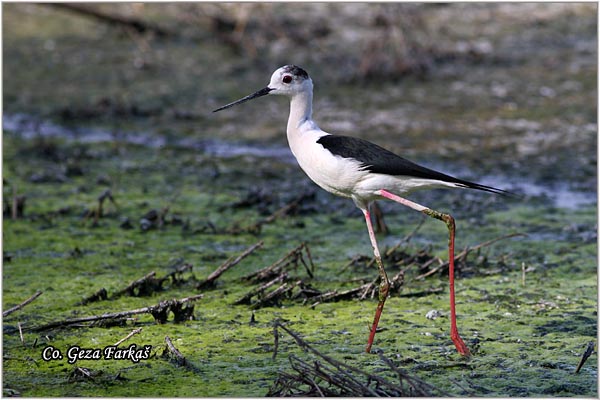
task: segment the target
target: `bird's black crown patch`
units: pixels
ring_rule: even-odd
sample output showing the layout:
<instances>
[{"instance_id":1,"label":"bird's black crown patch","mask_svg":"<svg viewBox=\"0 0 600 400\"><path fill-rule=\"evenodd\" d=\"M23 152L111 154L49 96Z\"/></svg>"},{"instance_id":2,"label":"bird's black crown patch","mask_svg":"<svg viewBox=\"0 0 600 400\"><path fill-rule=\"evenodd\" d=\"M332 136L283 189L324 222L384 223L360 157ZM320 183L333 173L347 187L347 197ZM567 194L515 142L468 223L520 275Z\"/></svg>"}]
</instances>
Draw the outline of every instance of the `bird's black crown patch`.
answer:
<instances>
[{"instance_id":1,"label":"bird's black crown patch","mask_svg":"<svg viewBox=\"0 0 600 400\"><path fill-rule=\"evenodd\" d=\"M307 72L301 68L297 66L293 65L288 65L284 66L284 71L293 75L293 76L297 76L302 78L304 79L308 79L309 77Z\"/></svg>"}]
</instances>

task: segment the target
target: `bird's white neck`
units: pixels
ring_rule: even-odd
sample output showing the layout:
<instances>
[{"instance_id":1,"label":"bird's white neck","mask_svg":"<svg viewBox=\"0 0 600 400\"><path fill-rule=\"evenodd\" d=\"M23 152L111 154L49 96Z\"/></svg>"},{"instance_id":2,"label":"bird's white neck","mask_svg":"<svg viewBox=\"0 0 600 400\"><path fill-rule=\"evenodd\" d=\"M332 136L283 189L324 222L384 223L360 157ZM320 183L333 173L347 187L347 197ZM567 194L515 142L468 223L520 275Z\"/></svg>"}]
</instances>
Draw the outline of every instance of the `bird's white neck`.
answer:
<instances>
[{"instance_id":1,"label":"bird's white neck","mask_svg":"<svg viewBox=\"0 0 600 400\"><path fill-rule=\"evenodd\" d=\"M307 90L295 94L291 99L290 108L290 113L288 121L287 130L288 139L292 140L292 135L301 135L307 128L311 129L316 126L312 119L312 101L313 95L311 90Z\"/></svg>"}]
</instances>

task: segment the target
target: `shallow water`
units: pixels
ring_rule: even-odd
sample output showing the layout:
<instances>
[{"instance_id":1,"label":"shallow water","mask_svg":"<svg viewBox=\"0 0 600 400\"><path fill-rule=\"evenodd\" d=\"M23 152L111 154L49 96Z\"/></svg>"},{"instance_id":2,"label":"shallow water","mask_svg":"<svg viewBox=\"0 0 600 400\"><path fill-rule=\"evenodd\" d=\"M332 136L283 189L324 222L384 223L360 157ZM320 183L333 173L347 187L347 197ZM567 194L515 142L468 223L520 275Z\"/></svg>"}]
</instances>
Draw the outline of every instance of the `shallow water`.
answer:
<instances>
[{"instance_id":1,"label":"shallow water","mask_svg":"<svg viewBox=\"0 0 600 400\"><path fill-rule=\"evenodd\" d=\"M229 158L247 155L261 158L272 159L296 165L296 162L289 148L271 144L246 142L242 143L217 139L202 139L191 137L169 137L154 133L144 132L113 132L98 128L77 128L62 126L57 123L41 120L24 114L10 115L3 115L3 128L6 133L17 133L20 138L30 140L40 138L64 139L76 143L84 143L91 144L117 141L123 143L159 148L167 145L171 147L184 147L198 151L200 156L223 158ZM522 196L532 197L549 201L551 205L561 208L575 208L585 205L596 204L598 194L594 191L580 191L572 189L569 184L549 182L546 187L524 176L516 178L511 176L493 175L484 175L477 178L488 185L512 191ZM452 171L451 174L457 176L466 175L469 171ZM440 164L439 169L444 168Z\"/></svg>"}]
</instances>

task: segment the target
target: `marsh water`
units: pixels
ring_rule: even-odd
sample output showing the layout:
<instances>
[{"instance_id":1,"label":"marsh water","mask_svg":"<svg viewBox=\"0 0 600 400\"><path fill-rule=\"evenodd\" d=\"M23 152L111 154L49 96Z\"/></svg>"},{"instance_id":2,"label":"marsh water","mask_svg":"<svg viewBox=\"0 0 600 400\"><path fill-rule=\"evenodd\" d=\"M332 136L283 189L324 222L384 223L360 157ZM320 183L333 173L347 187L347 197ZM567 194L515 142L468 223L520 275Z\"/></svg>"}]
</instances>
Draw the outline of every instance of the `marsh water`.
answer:
<instances>
[{"instance_id":1,"label":"marsh water","mask_svg":"<svg viewBox=\"0 0 600 400\"><path fill-rule=\"evenodd\" d=\"M459 330L474 355L468 360L456 354L449 336L447 269L430 272L417 257L405 266L389 261L389 276L402 272L405 282L387 301L374 346L405 371L445 393L460 396L597 396L597 357L595 351L576 374L582 354L597 335L597 5L450 5L431 9L427 20L446 31L455 58L436 61L427 75L355 80L335 75L344 65L316 63L307 46L291 57L269 54L266 62L229 50L210 33L196 37L158 38L137 35L62 10L40 5L5 4L3 8L3 311L41 291L39 298L3 319L3 389L5 395L40 396L265 396L281 372L291 371L290 355L311 359L290 337L281 334L274 359L273 321L280 320L323 353L390 380L397 379L376 355L363 353L377 299L343 299L312 306L297 293L343 291L376 279L376 269L367 266L371 250L362 215L350 202L321 191L301 172L287 146L284 130L289 106L283 98L268 96L214 115L211 110L265 86L272 71L283 63L301 63L315 81L314 118L325 131L369 139L427 167L516 193L514 198L467 191L434 190L410 195L415 201L454 215L457 221L457 251L495 241L469 253L458 272L457 293ZM390 233L377 235L381 248L447 260L445 226L383 201L380 206ZM263 307L234 303L257 286L242 278L277 261L305 242L315 265L311 273L300 264L287 272L291 282L303 281L285 296ZM186 322L157 324L148 314L134 315L111 325L89 324L37 329L53 322L138 309L203 293ZM149 358L141 360L83 359L71 364L65 354L71 346L102 350L140 328L124 345L152 346ZM154 292L114 295L153 270L159 278L186 264L192 265L179 282L167 281ZM351 15L353 6L293 5L276 10L276 16L293 20L295 11ZM221 265L261 240L263 245L224 273L210 287L195 286ZM167 336L193 367L185 368L167 356ZM145 15L170 27L168 14L146 4ZM106 300L81 303L103 287L109 295ZM51 346L66 356L44 361L43 351ZM355 14L378 6L357 4Z\"/></svg>"}]
</instances>

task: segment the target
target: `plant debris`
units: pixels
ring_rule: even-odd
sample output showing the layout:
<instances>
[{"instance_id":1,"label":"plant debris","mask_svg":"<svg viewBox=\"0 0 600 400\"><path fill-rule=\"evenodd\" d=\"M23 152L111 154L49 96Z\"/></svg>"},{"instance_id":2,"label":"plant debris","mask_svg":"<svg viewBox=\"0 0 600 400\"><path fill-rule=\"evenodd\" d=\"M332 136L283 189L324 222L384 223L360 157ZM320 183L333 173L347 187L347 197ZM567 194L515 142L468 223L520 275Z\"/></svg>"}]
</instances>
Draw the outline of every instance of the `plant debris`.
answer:
<instances>
[{"instance_id":1,"label":"plant debris","mask_svg":"<svg viewBox=\"0 0 600 400\"><path fill-rule=\"evenodd\" d=\"M131 16L122 15L118 13L101 10L97 7L70 3L53 3L45 6L66 10L103 23L120 27L126 30L131 30L141 34L145 34L150 32L160 37L173 36L177 36L177 33L170 30L164 27L156 25L155 23Z\"/></svg>"},{"instance_id":2,"label":"plant debris","mask_svg":"<svg viewBox=\"0 0 600 400\"><path fill-rule=\"evenodd\" d=\"M260 234L263 225L270 223L283 216L291 214L295 210L297 209L304 200L314 198L315 194L314 191L309 191L303 193L293 200L277 210L270 215L254 223L244 227L234 226L227 229L225 233L234 234L248 233L255 234Z\"/></svg>"},{"instance_id":3,"label":"plant debris","mask_svg":"<svg viewBox=\"0 0 600 400\"><path fill-rule=\"evenodd\" d=\"M576 375L579 372L589 357L593 354L595 346L595 342L593 341L589 341L586 349L584 353L583 353L579 363L575 371Z\"/></svg>"},{"instance_id":4,"label":"plant debris","mask_svg":"<svg viewBox=\"0 0 600 400\"><path fill-rule=\"evenodd\" d=\"M300 263L304 266L305 270L310 278L314 278L314 266L308 245L306 243L302 243L274 263L268 266L243 277L242 281L249 281L260 285L252 289L243 296L234 302L234 304L248 304L254 309L273 305L277 305L285 298L290 296L293 289L298 288L303 290L307 287L301 279L290 276L291 270L296 271ZM279 284L274 290L267 292L268 289L276 285ZM254 297L258 298L253 304L252 301ZM305 259L305 255L308 260L308 264Z\"/></svg>"},{"instance_id":5,"label":"plant debris","mask_svg":"<svg viewBox=\"0 0 600 400\"><path fill-rule=\"evenodd\" d=\"M142 330L141 326L140 328L135 329L131 332L125 337L116 342L113 346L116 347L120 346L119 345L135 335L140 333Z\"/></svg>"},{"instance_id":6,"label":"plant debris","mask_svg":"<svg viewBox=\"0 0 600 400\"><path fill-rule=\"evenodd\" d=\"M308 274L312 279L314 271L314 264L311 256L309 247L306 243L302 243L289 252L284 256L272 264L264 268L243 277L242 280L249 281L255 283L267 280L279 275L287 268L291 266L296 270L300 261ZM310 268L304 258L305 254L310 264Z\"/></svg>"},{"instance_id":7,"label":"plant debris","mask_svg":"<svg viewBox=\"0 0 600 400\"><path fill-rule=\"evenodd\" d=\"M94 377L101 373L100 372L89 370L91 369L80 367L76 367L69 375L68 381L71 382L90 381L94 381Z\"/></svg>"},{"instance_id":8,"label":"plant debris","mask_svg":"<svg viewBox=\"0 0 600 400\"><path fill-rule=\"evenodd\" d=\"M104 204L107 199L118 209L118 206L114 198L110 189L106 189L98 198L98 206L86 211L84 214L84 224L88 219L93 218L92 226L94 227L98 226L99 219L104 216Z\"/></svg>"},{"instance_id":9,"label":"plant debris","mask_svg":"<svg viewBox=\"0 0 600 400\"><path fill-rule=\"evenodd\" d=\"M114 293L110 299L115 299L125 295L135 297L143 297L150 296L156 293L164 290L163 284L169 280L173 286L180 286L188 281L183 276L185 272L191 272L193 268L192 264L184 263L183 260L177 260L177 262L170 266L175 270L160 278L155 278L156 272L152 271L144 276L132 282L126 287ZM108 294L105 288L98 289L98 291L82 300L76 305L85 305L89 303L100 301L108 299Z\"/></svg>"},{"instance_id":10,"label":"plant debris","mask_svg":"<svg viewBox=\"0 0 600 400\"><path fill-rule=\"evenodd\" d=\"M3 312L2 316L5 317L18 310L19 310L39 297L43 292L38 290L35 294L21 303Z\"/></svg>"},{"instance_id":11,"label":"plant debris","mask_svg":"<svg viewBox=\"0 0 600 400\"><path fill-rule=\"evenodd\" d=\"M165 336L166 347L162 355L163 358L170 358L174 361L176 365L185 367L185 368L194 372L199 372L199 369L187 360L185 356L175 347L171 340L169 336Z\"/></svg>"},{"instance_id":12,"label":"plant debris","mask_svg":"<svg viewBox=\"0 0 600 400\"><path fill-rule=\"evenodd\" d=\"M388 368L387 373L391 373L397 378L396 382L381 375L376 375L339 361L322 353L305 341L297 334L283 325L278 321L274 322L274 335L275 339L274 358L279 347L279 327L292 337L300 348L314 356L310 361L303 360L293 354L289 356L290 366L295 373L285 372L280 372L274 384L267 393L268 397L318 397L332 396L355 397L384 397L448 396L448 394L407 373L398 367L380 352L378 353L379 357Z\"/></svg>"},{"instance_id":13,"label":"plant debris","mask_svg":"<svg viewBox=\"0 0 600 400\"><path fill-rule=\"evenodd\" d=\"M29 328L30 331L42 331L60 327L79 326L84 323L88 322L109 321L118 321L130 316L135 315L149 313L154 317L156 323L163 324L167 322L169 312L173 312L175 323L187 320L192 316L194 307L191 303L204 297L200 294L191 297L161 301L156 305L133 310L111 313L107 313L100 315L61 320L49 323L41 326Z\"/></svg>"},{"instance_id":14,"label":"plant debris","mask_svg":"<svg viewBox=\"0 0 600 400\"><path fill-rule=\"evenodd\" d=\"M91 295L83 299L81 302L77 303L77 305L86 305L90 303L105 300L107 300L108 296L107 292L105 288L102 288L98 290L98 291Z\"/></svg>"},{"instance_id":15,"label":"plant debris","mask_svg":"<svg viewBox=\"0 0 600 400\"><path fill-rule=\"evenodd\" d=\"M143 277L132 282L126 287L120 290L113 295L112 298L117 298L123 295L126 295L134 297L139 297L148 296L156 292L161 290L162 282L155 278L156 272L152 271Z\"/></svg>"},{"instance_id":16,"label":"plant debris","mask_svg":"<svg viewBox=\"0 0 600 400\"><path fill-rule=\"evenodd\" d=\"M333 290L307 298L306 301L310 300L312 302L311 307L313 308L322 303L327 302L343 300L356 299L363 300L367 298L374 299L379 293L379 287L378 282L380 278L379 275L376 279L370 282L354 288L342 291ZM390 279L390 293L395 292L400 292L404 282L404 272L400 271Z\"/></svg>"},{"instance_id":17,"label":"plant debris","mask_svg":"<svg viewBox=\"0 0 600 400\"><path fill-rule=\"evenodd\" d=\"M303 279L294 274L299 264L303 264L310 279L314 278L314 267L308 246L303 242L274 263L268 266L243 277L242 280L258 284L232 304L247 304L253 309L271 306L279 306L285 300L296 300L301 299L302 304L308 304L313 308L322 303L354 299L359 300L372 299L379 295L379 276L369 282L364 283L362 278L360 285L346 290L328 290L322 291L313 287ZM415 279L422 279L443 270L449 264L438 257L431 254L431 247L427 246L412 253L402 246L407 243L419 227L383 253L384 263L390 268L401 268L390 280L391 292L400 293L404 283L405 272L412 266L417 266L420 273ZM483 248L503 239L524 235L520 233L513 233L464 249L455 259L466 269L467 264L466 259L470 252ZM371 266L374 259L364 256L359 256L354 258L344 268L355 265L360 261L366 262L367 267ZM407 294L406 297L419 297L437 293L444 289L430 289L422 292ZM310 268L305 259L305 255L310 263Z\"/></svg>"},{"instance_id":18,"label":"plant debris","mask_svg":"<svg viewBox=\"0 0 600 400\"><path fill-rule=\"evenodd\" d=\"M498 241L514 237L523 236L527 235L523 233L516 232L505 235L493 239L479 244L472 247L468 247L455 256L455 265L457 269L462 270L466 270L467 264L466 259L469 254L473 251L489 246L494 243ZM443 262L439 258L438 266L428 271L421 274L414 279L416 280L421 279L434 274L438 272L445 271L449 265L448 261ZM488 261L486 260L482 260L483 262ZM429 267L430 263L426 265Z\"/></svg>"},{"instance_id":19,"label":"plant debris","mask_svg":"<svg viewBox=\"0 0 600 400\"><path fill-rule=\"evenodd\" d=\"M24 213L27 197L24 195L19 195L13 194L12 201L5 201L3 211L3 216L6 217L10 216L12 220L16 220L24 217Z\"/></svg>"},{"instance_id":20,"label":"plant debris","mask_svg":"<svg viewBox=\"0 0 600 400\"><path fill-rule=\"evenodd\" d=\"M260 241L246 249L243 253L236 257L231 257L224 263L219 267L204 280L198 283L196 286L197 289L203 289L209 287L214 286L214 282L226 271L230 268L238 264L242 260L252 253L257 249L262 247L264 242Z\"/></svg>"}]
</instances>

